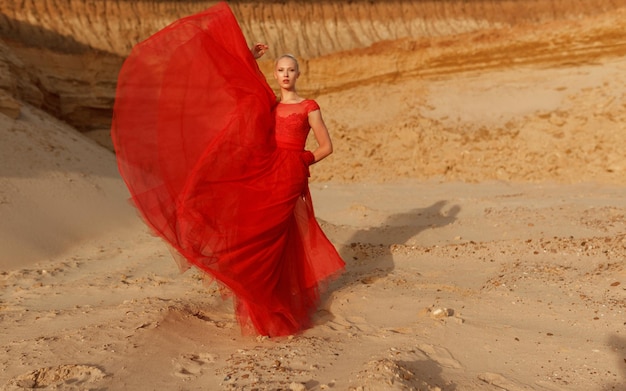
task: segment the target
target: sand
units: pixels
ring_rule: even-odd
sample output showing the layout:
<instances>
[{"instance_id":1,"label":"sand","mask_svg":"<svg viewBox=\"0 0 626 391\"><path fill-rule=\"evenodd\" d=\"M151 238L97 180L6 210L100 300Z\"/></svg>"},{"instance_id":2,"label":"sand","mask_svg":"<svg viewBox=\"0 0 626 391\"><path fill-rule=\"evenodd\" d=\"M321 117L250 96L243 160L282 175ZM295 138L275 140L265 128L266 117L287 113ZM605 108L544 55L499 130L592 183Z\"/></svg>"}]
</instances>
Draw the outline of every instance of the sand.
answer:
<instances>
[{"instance_id":1,"label":"sand","mask_svg":"<svg viewBox=\"0 0 626 391\"><path fill-rule=\"evenodd\" d=\"M319 223L347 262L346 272L330 285L315 316L315 326L289 338L243 337L234 317L231 301L223 300L216 285L207 285L197 271L181 274L163 242L152 235L127 203L127 192L105 140L89 136L21 98L11 97L0 119L0 389L123 390L560 390L626 390L626 128L626 57L612 49L604 56L588 49L589 57L571 63L543 61L473 68L399 75L324 90L309 89L321 105L335 144L335 154L312 168L311 189ZM339 55L311 60L308 65L337 63ZM597 30L613 15L594 16ZM342 56L363 56L362 50L347 50Z\"/></svg>"}]
</instances>

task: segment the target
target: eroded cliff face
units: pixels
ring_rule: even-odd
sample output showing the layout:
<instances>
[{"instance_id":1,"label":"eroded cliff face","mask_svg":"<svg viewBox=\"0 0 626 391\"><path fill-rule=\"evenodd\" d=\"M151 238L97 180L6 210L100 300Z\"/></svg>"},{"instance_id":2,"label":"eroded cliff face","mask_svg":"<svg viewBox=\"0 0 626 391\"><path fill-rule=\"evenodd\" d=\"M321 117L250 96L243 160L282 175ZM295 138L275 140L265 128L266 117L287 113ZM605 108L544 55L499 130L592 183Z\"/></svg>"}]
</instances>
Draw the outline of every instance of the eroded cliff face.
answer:
<instances>
[{"instance_id":1,"label":"eroded cliff face","mask_svg":"<svg viewBox=\"0 0 626 391\"><path fill-rule=\"evenodd\" d=\"M526 0L423 1L407 0L372 1L301 1L230 1L231 8L239 20L245 35L250 39L268 42L276 54L280 51L289 51L306 58L311 58L351 49L367 47L377 42L405 38L441 37L494 28L509 28L525 24L533 24L567 20L577 20L619 8L625 2L617 0ZM179 18L202 10L217 2L207 1L44 0L16 1L4 0L0 2L0 33L32 46L52 48L64 52L78 52L94 49L125 57L134 44Z\"/></svg>"},{"instance_id":2,"label":"eroded cliff face","mask_svg":"<svg viewBox=\"0 0 626 391\"><path fill-rule=\"evenodd\" d=\"M272 47L267 59L261 62L262 69L269 74L273 57L282 52L293 52L303 59L304 82L300 90L310 95L360 84L414 76L426 77L437 74L526 63L591 61L596 56L622 55L626 53L624 38L626 0L426 1L308 1L229 1L248 41L265 41ZM196 1L160 1L40 0L18 1L0 0L0 88L4 91L5 111L15 113L15 101L24 101L44 109L84 131L109 128L117 71L133 45L175 20L206 8L216 2Z\"/></svg>"}]
</instances>

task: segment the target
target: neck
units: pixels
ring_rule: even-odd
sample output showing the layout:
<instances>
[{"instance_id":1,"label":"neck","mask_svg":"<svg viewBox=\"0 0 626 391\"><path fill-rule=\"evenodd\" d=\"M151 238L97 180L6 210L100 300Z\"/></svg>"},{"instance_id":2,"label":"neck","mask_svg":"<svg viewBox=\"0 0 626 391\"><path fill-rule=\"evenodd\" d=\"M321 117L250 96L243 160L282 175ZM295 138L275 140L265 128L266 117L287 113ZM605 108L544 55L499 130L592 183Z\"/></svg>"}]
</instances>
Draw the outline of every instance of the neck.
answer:
<instances>
[{"instance_id":1,"label":"neck","mask_svg":"<svg viewBox=\"0 0 626 391\"><path fill-rule=\"evenodd\" d=\"M296 91L294 90L281 90L281 101L285 102L286 101L294 101L299 99L300 98Z\"/></svg>"}]
</instances>

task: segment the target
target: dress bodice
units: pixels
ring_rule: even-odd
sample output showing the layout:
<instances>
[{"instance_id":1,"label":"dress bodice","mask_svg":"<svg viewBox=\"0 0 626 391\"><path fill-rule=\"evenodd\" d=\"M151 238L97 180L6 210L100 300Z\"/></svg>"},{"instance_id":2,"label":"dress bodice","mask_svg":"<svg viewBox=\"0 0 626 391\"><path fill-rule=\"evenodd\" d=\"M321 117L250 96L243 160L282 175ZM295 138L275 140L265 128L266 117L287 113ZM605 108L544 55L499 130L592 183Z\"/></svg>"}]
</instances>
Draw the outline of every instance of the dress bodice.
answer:
<instances>
[{"instance_id":1,"label":"dress bodice","mask_svg":"<svg viewBox=\"0 0 626 391\"><path fill-rule=\"evenodd\" d=\"M276 108L275 123L275 130L277 146L281 148L300 150L304 148L307 137L310 130L310 125L308 119L309 113L319 109L319 105L313 100L308 99L298 103L292 104L279 103Z\"/></svg>"}]
</instances>

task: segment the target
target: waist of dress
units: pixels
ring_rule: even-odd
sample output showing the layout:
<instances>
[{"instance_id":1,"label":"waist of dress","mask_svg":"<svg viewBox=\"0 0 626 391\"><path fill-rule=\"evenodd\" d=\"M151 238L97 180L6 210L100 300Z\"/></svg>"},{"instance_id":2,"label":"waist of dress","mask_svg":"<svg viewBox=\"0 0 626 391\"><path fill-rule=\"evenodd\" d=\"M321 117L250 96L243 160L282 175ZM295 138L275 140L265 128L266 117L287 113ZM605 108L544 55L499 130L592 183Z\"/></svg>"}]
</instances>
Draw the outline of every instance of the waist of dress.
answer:
<instances>
[{"instance_id":1,"label":"waist of dress","mask_svg":"<svg viewBox=\"0 0 626 391\"><path fill-rule=\"evenodd\" d=\"M276 142L276 146L281 149L291 150L296 151L303 151L304 149L304 144L300 141L293 140L277 139Z\"/></svg>"}]
</instances>

